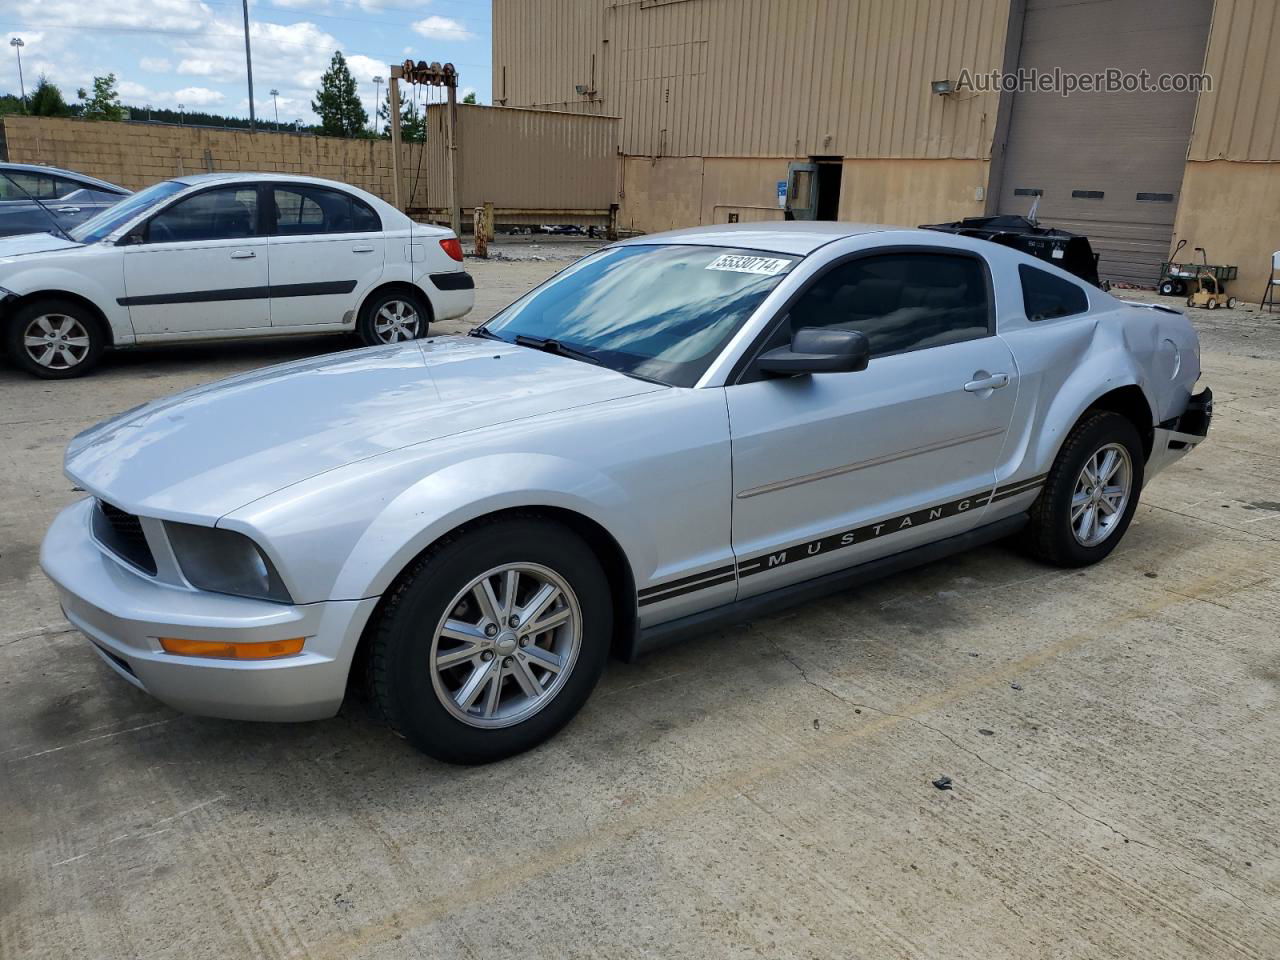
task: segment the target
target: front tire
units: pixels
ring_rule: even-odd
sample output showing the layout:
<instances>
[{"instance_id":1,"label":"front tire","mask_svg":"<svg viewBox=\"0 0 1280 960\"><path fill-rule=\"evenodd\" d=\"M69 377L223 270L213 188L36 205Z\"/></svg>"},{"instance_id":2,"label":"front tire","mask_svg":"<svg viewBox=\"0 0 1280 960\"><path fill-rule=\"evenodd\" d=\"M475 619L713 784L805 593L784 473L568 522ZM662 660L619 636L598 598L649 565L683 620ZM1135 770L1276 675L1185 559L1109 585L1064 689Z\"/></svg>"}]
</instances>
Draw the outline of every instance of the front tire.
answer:
<instances>
[{"instance_id":1,"label":"front tire","mask_svg":"<svg viewBox=\"0 0 1280 960\"><path fill-rule=\"evenodd\" d=\"M598 681L608 656L612 629L612 608L608 584L591 549L569 529L541 518L521 517L484 523L435 545L402 576L389 594L371 641L372 687L375 702L392 727L424 753L446 762L468 764L492 762L526 750L551 737L579 711Z\"/></svg>"},{"instance_id":2,"label":"front tire","mask_svg":"<svg viewBox=\"0 0 1280 960\"><path fill-rule=\"evenodd\" d=\"M357 333L363 343L368 346L386 345L421 338L427 334L430 317L430 309L423 295L396 289L373 295L363 306L357 324Z\"/></svg>"},{"instance_id":3,"label":"front tire","mask_svg":"<svg viewBox=\"0 0 1280 960\"><path fill-rule=\"evenodd\" d=\"M105 336L98 318L82 305L72 301L52 299L26 304L13 313L6 326L7 350L16 365L35 376L44 379L68 379L84 375L97 364L105 347Z\"/></svg>"},{"instance_id":4,"label":"front tire","mask_svg":"<svg viewBox=\"0 0 1280 960\"><path fill-rule=\"evenodd\" d=\"M1122 539L1136 509L1143 480L1144 456L1142 441L1131 420L1110 411L1096 411L1085 416L1069 434L1030 513L1030 522L1024 533L1023 544L1032 555L1045 562L1064 567L1083 567L1104 559Z\"/></svg>"}]
</instances>

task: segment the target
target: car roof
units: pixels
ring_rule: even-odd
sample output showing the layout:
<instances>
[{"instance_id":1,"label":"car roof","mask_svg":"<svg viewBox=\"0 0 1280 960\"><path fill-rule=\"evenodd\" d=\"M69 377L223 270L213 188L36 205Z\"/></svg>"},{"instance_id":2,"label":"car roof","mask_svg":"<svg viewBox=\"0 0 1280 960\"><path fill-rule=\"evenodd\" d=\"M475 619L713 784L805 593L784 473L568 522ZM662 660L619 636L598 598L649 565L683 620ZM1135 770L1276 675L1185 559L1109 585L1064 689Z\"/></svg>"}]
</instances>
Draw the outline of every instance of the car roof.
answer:
<instances>
[{"instance_id":1,"label":"car roof","mask_svg":"<svg viewBox=\"0 0 1280 960\"><path fill-rule=\"evenodd\" d=\"M266 172L243 172L230 171L189 175L172 178L173 182L181 183L190 186L203 185L224 182L290 182L343 187L349 189L360 189L349 184L329 179L284 173Z\"/></svg>"},{"instance_id":2,"label":"car roof","mask_svg":"<svg viewBox=\"0 0 1280 960\"><path fill-rule=\"evenodd\" d=\"M104 187L114 191L130 192L125 188L116 184L75 171L47 165L10 162L2 162L0 166L0 172L20 172L41 173L64 176L81 182L88 186L94 185Z\"/></svg>"},{"instance_id":3,"label":"car roof","mask_svg":"<svg viewBox=\"0 0 1280 960\"><path fill-rule=\"evenodd\" d=\"M886 231L903 229L887 225L829 221L765 221L745 223L711 225L644 235L622 241L622 245L665 243L731 247L797 255L806 255L831 242L849 237Z\"/></svg>"}]
</instances>

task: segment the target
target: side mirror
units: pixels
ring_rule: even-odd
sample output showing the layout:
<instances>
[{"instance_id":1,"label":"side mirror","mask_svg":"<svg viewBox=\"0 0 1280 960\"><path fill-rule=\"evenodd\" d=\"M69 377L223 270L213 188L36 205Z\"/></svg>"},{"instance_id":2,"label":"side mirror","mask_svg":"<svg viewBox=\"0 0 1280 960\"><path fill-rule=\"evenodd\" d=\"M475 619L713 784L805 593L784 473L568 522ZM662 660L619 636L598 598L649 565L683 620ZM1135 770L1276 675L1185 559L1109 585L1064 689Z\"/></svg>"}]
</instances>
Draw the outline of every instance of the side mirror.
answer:
<instances>
[{"instance_id":1,"label":"side mirror","mask_svg":"<svg viewBox=\"0 0 1280 960\"><path fill-rule=\"evenodd\" d=\"M871 355L869 341L863 333L853 330L818 328L797 329L789 346L780 347L763 354L757 362L760 370L773 376L795 376L819 373L854 372L866 369Z\"/></svg>"}]
</instances>

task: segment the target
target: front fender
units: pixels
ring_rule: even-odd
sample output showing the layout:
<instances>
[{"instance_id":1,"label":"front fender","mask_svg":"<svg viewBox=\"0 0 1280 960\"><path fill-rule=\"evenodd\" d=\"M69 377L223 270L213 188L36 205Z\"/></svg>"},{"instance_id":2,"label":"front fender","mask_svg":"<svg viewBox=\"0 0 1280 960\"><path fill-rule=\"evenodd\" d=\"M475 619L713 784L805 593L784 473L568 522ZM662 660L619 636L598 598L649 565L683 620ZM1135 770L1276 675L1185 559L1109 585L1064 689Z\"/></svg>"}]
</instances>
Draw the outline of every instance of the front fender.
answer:
<instances>
[{"instance_id":1,"label":"front fender","mask_svg":"<svg viewBox=\"0 0 1280 960\"><path fill-rule=\"evenodd\" d=\"M331 595L335 597L368 597L382 594L418 554L450 531L470 521L505 509L542 506L564 509L589 518L613 535L634 567L651 568L657 553L653 537L628 507L628 499L622 488L600 471L558 456L530 453L491 454L448 466L418 481L390 501L364 531L339 572Z\"/></svg>"},{"instance_id":2,"label":"front fender","mask_svg":"<svg viewBox=\"0 0 1280 960\"><path fill-rule=\"evenodd\" d=\"M112 342L116 344L129 344L135 341L127 307L120 306L115 299L122 293L118 284L113 285L92 268L83 271L63 266L45 265L13 272L0 279L0 285L22 298L35 294L71 294L93 303L104 315L111 329Z\"/></svg>"}]
</instances>

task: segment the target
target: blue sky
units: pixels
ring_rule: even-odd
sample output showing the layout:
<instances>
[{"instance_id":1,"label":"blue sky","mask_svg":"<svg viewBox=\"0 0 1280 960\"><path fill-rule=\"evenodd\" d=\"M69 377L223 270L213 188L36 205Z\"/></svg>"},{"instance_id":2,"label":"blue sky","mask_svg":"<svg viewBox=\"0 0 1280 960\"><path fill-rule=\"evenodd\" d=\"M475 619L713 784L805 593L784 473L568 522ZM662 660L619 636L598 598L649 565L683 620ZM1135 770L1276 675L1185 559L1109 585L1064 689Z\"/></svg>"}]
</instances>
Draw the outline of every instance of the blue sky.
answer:
<instances>
[{"instance_id":1,"label":"blue sky","mask_svg":"<svg viewBox=\"0 0 1280 960\"><path fill-rule=\"evenodd\" d=\"M90 87L93 76L115 72L124 103L204 110L229 115L248 116L241 0L0 0L0 31L5 35L0 91L18 92L17 63L8 38L23 37L22 65L28 93L42 72L59 85L70 103L78 87ZM334 50L339 48L348 59L371 119L375 93L372 76L387 76L388 65L408 58L454 62L460 74L460 94L473 89L482 103L490 102L490 0L250 0L255 102L260 119L274 119L270 89L277 88L280 122L315 120L309 103Z\"/></svg>"}]
</instances>

